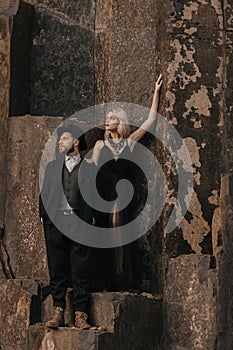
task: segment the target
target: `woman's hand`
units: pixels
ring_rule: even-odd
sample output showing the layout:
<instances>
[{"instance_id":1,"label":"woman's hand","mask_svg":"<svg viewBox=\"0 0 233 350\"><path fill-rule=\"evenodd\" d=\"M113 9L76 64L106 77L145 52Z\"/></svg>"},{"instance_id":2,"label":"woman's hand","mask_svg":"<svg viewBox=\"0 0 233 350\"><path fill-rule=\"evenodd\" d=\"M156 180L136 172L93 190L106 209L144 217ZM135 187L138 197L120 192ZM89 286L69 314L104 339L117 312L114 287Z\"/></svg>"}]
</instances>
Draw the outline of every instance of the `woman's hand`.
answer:
<instances>
[{"instance_id":1,"label":"woman's hand","mask_svg":"<svg viewBox=\"0 0 233 350\"><path fill-rule=\"evenodd\" d=\"M155 83L155 87L152 103L151 108L151 112L156 112L158 111L159 97L161 87L163 82L162 78L162 74L161 73ZM152 117L151 116L151 113L150 113L148 118Z\"/></svg>"},{"instance_id":2,"label":"woman's hand","mask_svg":"<svg viewBox=\"0 0 233 350\"><path fill-rule=\"evenodd\" d=\"M163 82L162 78L162 74L160 74L156 82L155 83L155 92L159 92L161 88Z\"/></svg>"},{"instance_id":3,"label":"woman's hand","mask_svg":"<svg viewBox=\"0 0 233 350\"><path fill-rule=\"evenodd\" d=\"M93 162L92 158L84 158L84 159L88 164L92 164Z\"/></svg>"}]
</instances>

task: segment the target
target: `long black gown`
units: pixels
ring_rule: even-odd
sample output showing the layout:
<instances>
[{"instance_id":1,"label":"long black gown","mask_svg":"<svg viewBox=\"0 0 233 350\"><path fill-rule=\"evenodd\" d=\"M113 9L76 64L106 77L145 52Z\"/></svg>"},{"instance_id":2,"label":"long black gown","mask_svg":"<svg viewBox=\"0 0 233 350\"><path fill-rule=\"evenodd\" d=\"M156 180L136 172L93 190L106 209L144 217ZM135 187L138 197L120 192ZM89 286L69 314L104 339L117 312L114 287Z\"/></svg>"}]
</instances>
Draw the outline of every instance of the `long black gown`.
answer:
<instances>
[{"instance_id":1,"label":"long black gown","mask_svg":"<svg viewBox=\"0 0 233 350\"><path fill-rule=\"evenodd\" d=\"M122 290L126 290L132 288L133 282L132 255L132 248L130 243L120 248L98 248L95 252L95 289L100 290L111 290L115 291ZM130 170L132 154L127 142L117 160L114 159L114 156L110 148L104 143L99 158L98 173L96 181L97 189L102 198L107 201L113 201L117 199L116 185L120 179L127 179L131 182L132 175ZM95 224L99 227L119 227L130 222L132 219L131 206L130 204L125 208L118 212L114 224L113 223L113 213L104 213L97 210L95 214ZM119 256L119 251L121 258L123 256L123 273L117 273L117 267Z\"/></svg>"}]
</instances>

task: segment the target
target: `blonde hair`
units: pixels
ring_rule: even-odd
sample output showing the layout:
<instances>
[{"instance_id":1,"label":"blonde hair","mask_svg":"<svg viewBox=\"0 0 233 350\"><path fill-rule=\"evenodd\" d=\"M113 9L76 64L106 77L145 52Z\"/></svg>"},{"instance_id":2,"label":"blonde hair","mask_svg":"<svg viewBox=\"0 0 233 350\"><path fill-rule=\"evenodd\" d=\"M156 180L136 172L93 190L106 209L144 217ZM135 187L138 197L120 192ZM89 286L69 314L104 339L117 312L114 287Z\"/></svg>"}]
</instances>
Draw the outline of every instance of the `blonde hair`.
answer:
<instances>
[{"instance_id":1,"label":"blonde hair","mask_svg":"<svg viewBox=\"0 0 233 350\"><path fill-rule=\"evenodd\" d=\"M109 109L106 113L105 118L111 112L119 119L118 132L121 137L126 138L130 135L131 129L130 125L129 124L127 113L126 114L125 110L120 107L116 107ZM106 131L104 137L106 140L110 134L110 131Z\"/></svg>"}]
</instances>

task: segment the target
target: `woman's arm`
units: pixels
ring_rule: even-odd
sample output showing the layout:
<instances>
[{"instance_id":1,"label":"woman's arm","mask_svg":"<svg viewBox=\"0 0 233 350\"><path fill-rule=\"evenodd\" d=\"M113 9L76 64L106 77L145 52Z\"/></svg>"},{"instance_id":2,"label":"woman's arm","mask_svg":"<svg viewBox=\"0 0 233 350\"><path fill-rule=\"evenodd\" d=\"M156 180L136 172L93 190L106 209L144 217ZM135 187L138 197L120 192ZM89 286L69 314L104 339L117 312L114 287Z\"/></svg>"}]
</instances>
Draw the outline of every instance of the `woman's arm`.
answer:
<instances>
[{"instance_id":1,"label":"woman's arm","mask_svg":"<svg viewBox=\"0 0 233 350\"><path fill-rule=\"evenodd\" d=\"M98 166L99 156L100 156L100 152L103 146L103 142L102 140L98 140L95 144L92 155L92 158L88 159L85 159L87 163L95 163L96 166Z\"/></svg>"},{"instance_id":2,"label":"woman's arm","mask_svg":"<svg viewBox=\"0 0 233 350\"><path fill-rule=\"evenodd\" d=\"M153 99L151 107L147 120L142 124L140 128L139 128L128 137L128 138L131 143L132 140L132 144L137 141L141 139L144 134L148 131L153 124L156 118L157 113L158 109L159 99L160 90L162 85L162 74L160 74L155 84L155 89L153 97Z\"/></svg>"}]
</instances>

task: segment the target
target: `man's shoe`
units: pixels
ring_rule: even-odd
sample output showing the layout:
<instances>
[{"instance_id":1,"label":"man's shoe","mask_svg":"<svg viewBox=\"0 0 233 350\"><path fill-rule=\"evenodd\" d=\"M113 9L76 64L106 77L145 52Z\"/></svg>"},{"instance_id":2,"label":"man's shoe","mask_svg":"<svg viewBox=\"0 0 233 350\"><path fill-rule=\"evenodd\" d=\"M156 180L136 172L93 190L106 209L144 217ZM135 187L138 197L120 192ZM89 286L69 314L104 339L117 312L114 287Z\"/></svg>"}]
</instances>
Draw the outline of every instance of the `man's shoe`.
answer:
<instances>
[{"instance_id":1,"label":"man's shoe","mask_svg":"<svg viewBox=\"0 0 233 350\"><path fill-rule=\"evenodd\" d=\"M64 309L60 308L62 307L56 307L56 305L53 309L54 313L54 315L52 319L46 322L46 327L54 329L57 329L59 327L63 327L64 325Z\"/></svg>"},{"instance_id":2,"label":"man's shoe","mask_svg":"<svg viewBox=\"0 0 233 350\"><path fill-rule=\"evenodd\" d=\"M91 328L91 325L87 323L87 320L88 316L85 312L77 311L75 313L75 327L81 330L87 329Z\"/></svg>"}]
</instances>

